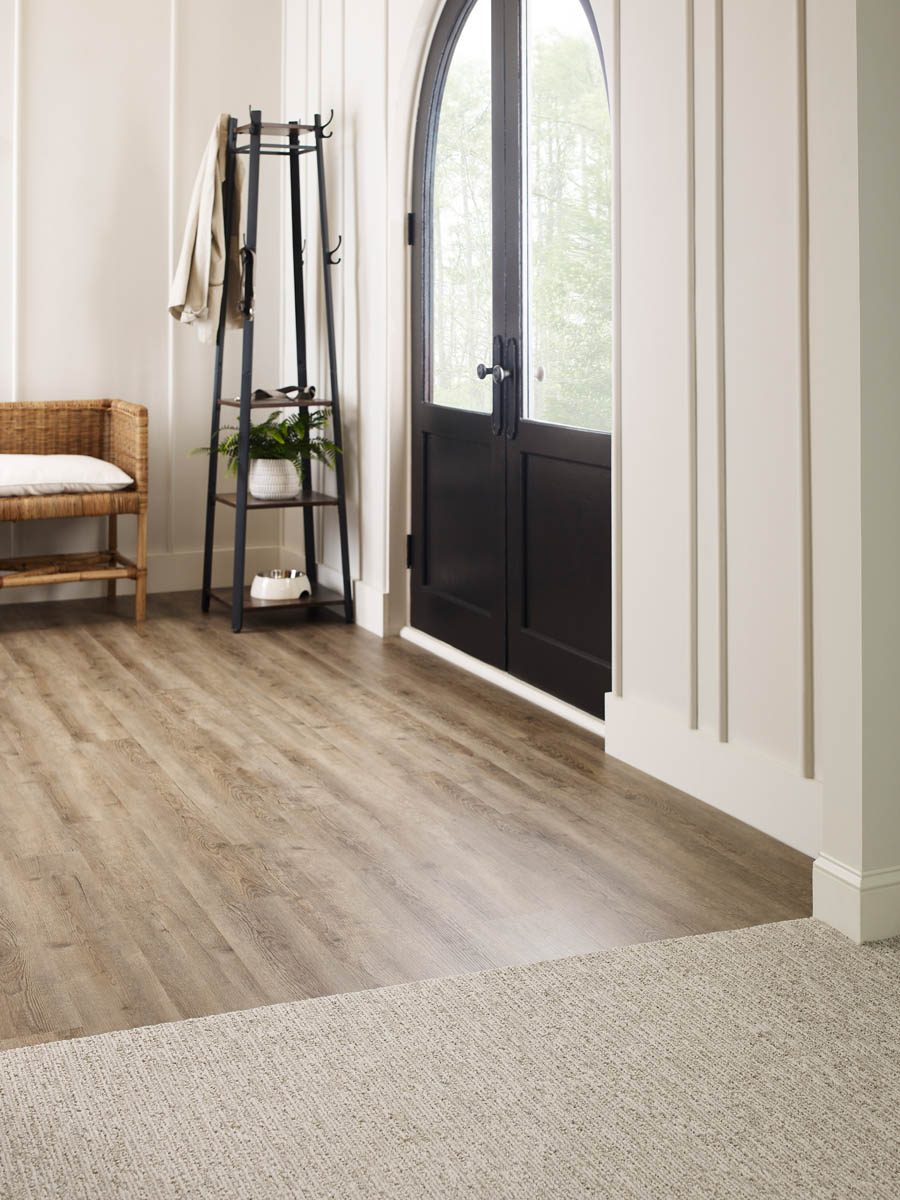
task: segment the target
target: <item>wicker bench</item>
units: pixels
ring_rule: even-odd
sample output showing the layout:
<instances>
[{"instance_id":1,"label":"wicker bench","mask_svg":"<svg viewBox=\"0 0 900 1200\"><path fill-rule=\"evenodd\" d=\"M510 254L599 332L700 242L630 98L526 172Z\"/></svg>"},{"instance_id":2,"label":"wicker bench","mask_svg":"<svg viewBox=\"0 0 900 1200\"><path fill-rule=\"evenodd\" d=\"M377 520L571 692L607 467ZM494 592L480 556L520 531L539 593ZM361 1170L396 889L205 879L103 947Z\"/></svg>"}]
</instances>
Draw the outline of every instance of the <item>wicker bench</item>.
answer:
<instances>
[{"instance_id":1,"label":"wicker bench","mask_svg":"<svg viewBox=\"0 0 900 1200\"><path fill-rule=\"evenodd\" d=\"M107 551L0 559L0 588L82 581L107 580L109 598L115 597L117 579L134 579L136 584L136 621L146 619L146 582L148 474L147 465L147 410L143 406L116 399L36 403L0 403L0 453L88 455L110 461L134 479L134 485L121 491L14 497L0 497L0 523L52 518L109 516ZM120 514L136 514L138 523L136 562L118 552L117 519Z\"/></svg>"}]
</instances>

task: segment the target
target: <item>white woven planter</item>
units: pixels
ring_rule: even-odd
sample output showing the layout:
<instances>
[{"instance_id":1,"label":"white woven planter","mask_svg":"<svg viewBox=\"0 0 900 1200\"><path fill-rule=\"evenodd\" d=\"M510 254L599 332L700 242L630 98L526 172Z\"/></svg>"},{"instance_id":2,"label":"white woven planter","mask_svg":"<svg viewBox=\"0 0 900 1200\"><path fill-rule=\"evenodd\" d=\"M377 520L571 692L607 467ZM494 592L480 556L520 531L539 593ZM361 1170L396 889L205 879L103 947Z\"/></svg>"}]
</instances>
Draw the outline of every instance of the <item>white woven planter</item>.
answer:
<instances>
[{"instance_id":1,"label":"white woven planter","mask_svg":"<svg viewBox=\"0 0 900 1200\"><path fill-rule=\"evenodd\" d=\"M271 501L285 500L293 498L299 490L299 479L297 471L293 464L287 459L269 459L261 458L251 460L248 483L250 495L258 500Z\"/></svg>"}]
</instances>

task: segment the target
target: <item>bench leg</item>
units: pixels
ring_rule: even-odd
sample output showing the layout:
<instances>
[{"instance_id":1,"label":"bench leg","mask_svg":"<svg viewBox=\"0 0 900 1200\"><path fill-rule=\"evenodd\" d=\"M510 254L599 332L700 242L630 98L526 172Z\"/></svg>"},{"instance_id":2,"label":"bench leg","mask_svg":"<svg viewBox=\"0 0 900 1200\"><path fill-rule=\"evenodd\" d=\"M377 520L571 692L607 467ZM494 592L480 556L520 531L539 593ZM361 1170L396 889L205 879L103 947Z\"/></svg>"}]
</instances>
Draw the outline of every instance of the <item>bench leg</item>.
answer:
<instances>
[{"instance_id":1,"label":"bench leg","mask_svg":"<svg viewBox=\"0 0 900 1200\"><path fill-rule=\"evenodd\" d=\"M147 512L144 508L138 515L138 533L136 563L137 567L135 606L135 618L138 623L144 622L146 615L147 561Z\"/></svg>"},{"instance_id":2,"label":"bench leg","mask_svg":"<svg viewBox=\"0 0 900 1200\"><path fill-rule=\"evenodd\" d=\"M114 556L118 548L117 537L117 514L110 514L108 518L108 547L111 558L111 565L115 565ZM110 579L107 585L107 595L110 600L115 599L117 590L115 579Z\"/></svg>"}]
</instances>

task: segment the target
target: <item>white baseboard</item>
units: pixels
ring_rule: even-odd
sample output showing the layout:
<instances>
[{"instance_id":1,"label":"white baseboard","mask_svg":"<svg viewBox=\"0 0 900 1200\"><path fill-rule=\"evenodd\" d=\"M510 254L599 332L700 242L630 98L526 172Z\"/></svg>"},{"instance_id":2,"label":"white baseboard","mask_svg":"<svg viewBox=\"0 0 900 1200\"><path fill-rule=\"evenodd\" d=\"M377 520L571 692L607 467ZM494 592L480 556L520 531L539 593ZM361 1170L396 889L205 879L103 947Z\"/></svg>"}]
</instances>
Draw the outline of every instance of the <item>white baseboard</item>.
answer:
<instances>
[{"instance_id":1,"label":"white baseboard","mask_svg":"<svg viewBox=\"0 0 900 1200\"><path fill-rule=\"evenodd\" d=\"M354 585L355 609L355 619L357 625L380 637L385 637L387 624L386 619L386 612L388 596L358 579Z\"/></svg>"},{"instance_id":2,"label":"white baseboard","mask_svg":"<svg viewBox=\"0 0 900 1200\"><path fill-rule=\"evenodd\" d=\"M400 631L400 637L493 684L577 725L582 728L601 737L605 735L605 722L505 672L487 664L435 638L409 626L404 626Z\"/></svg>"},{"instance_id":3,"label":"white baseboard","mask_svg":"<svg viewBox=\"0 0 900 1200\"><path fill-rule=\"evenodd\" d=\"M389 597L359 579L353 582L355 624L380 637L384 637L386 629L386 607ZM324 564L318 564L319 581L325 586L343 592L343 577L339 571Z\"/></svg>"},{"instance_id":4,"label":"white baseboard","mask_svg":"<svg viewBox=\"0 0 900 1200\"><path fill-rule=\"evenodd\" d=\"M815 861L813 871L813 915L839 930L858 944L900 936L900 867L874 871L860 872L823 853Z\"/></svg>"},{"instance_id":5,"label":"white baseboard","mask_svg":"<svg viewBox=\"0 0 900 1200\"><path fill-rule=\"evenodd\" d=\"M820 853L823 791L820 781L804 779L784 764L736 744L721 743L711 732L691 730L669 711L636 701L608 695L606 711L606 752L680 789L811 856Z\"/></svg>"}]
</instances>

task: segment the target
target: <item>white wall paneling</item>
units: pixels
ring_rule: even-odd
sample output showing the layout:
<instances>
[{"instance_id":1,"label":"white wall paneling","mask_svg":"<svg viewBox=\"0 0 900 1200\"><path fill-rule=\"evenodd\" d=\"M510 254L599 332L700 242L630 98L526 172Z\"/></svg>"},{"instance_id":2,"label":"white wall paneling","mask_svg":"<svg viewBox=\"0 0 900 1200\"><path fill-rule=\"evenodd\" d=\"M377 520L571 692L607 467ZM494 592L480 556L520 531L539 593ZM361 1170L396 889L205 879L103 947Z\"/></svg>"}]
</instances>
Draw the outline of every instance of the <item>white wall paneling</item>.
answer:
<instances>
[{"instance_id":1,"label":"white wall paneling","mask_svg":"<svg viewBox=\"0 0 900 1200\"><path fill-rule=\"evenodd\" d=\"M286 10L285 113L308 120L318 111L326 121L334 109L333 138L325 143L325 158L329 224L333 244L341 234L340 264L332 271L345 463L352 574L357 579L360 573L361 521L360 488L365 466L361 454L360 401L361 390L360 345L370 333L360 320L357 280L366 263L360 256L359 212L346 201L355 191L358 155L367 153L364 142L371 130L359 127L359 116L346 102L350 70L361 71L354 59L354 39L346 36L347 21L354 18L345 0L332 3L313 0L303 4L289 4ZM329 395L328 361L321 279L322 273L315 163L312 156L301 160L306 246L306 278L310 379L321 395ZM336 512L317 512L317 554L326 569L340 570L340 549ZM298 552L303 546L303 521L299 513L285 515L285 544ZM288 307L285 328L285 372L293 379L293 314ZM319 488L334 492L333 474L316 467ZM369 19L377 18L374 6Z\"/></svg>"},{"instance_id":2,"label":"white wall paneling","mask_svg":"<svg viewBox=\"0 0 900 1200\"><path fill-rule=\"evenodd\" d=\"M411 142L419 75L431 25L440 7L436 0L343 0L333 4L318 0L294 0L287 5L286 87L290 103L312 112L318 102L325 111L336 109L336 136L327 149L332 230L344 233L343 261L333 274L344 325L338 336L347 462L353 474L348 496L358 621L378 634L398 630L406 621L405 533L408 526L407 411L409 397L406 218L408 208ZM340 565L336 532L326 514L319 555L324 564L323 580ZM320 343L319 377L323 380L326 363L321 336L320 284L310 268L310 318ZM302 525L293 519L286 522L286 543L296 552L302 545ZM293 73L308 78L304 97L291 93Z\"/></svg>"},{"instance_id":3,"label":"white wall paneling","mask_svg":"<svg viewBox=\"0 0 900 1200\"><path fill-rule=\"evenodd\" d=\"M51 0L3 1L0 8L3 53L10 60L0 76L5 112L18 112L0 144L2 275L17 282L0 303L1 398L40 400L116 395L148 406L150 427L149 589L199 586L205 503L206 460L186 457L189 450L208 441L213 352L166 313L172 256L179 250L191 187L203 148L220 110L244 115L251 103L271 112L281 109L282 0L260 0L248 22L246 6L235 0L170 0L170 4L130 5L105 0L63 6ZM279 363L280 230L278 189L265 178L261 194L261 239L256 356L261 381L271 379ZM101 544L103 521L30 522L15 529L16 551L26 553ZM279 541L277 517L253 514L248 541L270 561ZM226 354L226 389L237 388L241 338L231 333ZM15 601L97 592L91 584L16 593ZM227 548L234 532L224 511L219 513L217 547ZM216 558L217 582L229 579L227 554ZM124 520L120 535L126 547L133 532Z\"/></svg>"},{"instance_id":4,"label":"white wall paneling","mask_svg":"<svg viewBox=\"0 0 900 1200\"><path fill-rule=\"evenodd\" d=\"M715 86L714 132L715 136L713 163L715 198L715 317L716 339L715 345L716 417L717 602L718 650L718 726L720 743L728 740L728 585L727 574L727 448L725 338L724 207L724 95L723 0L715 0L714 82Z\"/></svg>"},{"instance_id":5,"label":"white wall paneling","mask_svg":"<svg viewBox=\"0 0 900 1200\"><path fill-rule=\"evenodd\" d=\"M698 0L678 6L662 0L630 0L622 6L621 46L622 330L622 695L611 699L607 716L607 750L814 854L820 846L822 787L814 776L813 611L808 317L805 4L765 0Z\"/></svg>"},{"instance_id":6,"label":"white wall paneling","mask_svg":"<svg viewBox=\"0 0 900 1200\"><path fill-rule=\"evenodd\" d=\"M607 54L613 110L616 295L613 438L614 690L607 748L813 853L819 848L821 784L803 777L809 762L809 611L805 396L803 223L802 8L772 0L612 0L594 5ZM344 98L346 144L334 159L343 180L343 227L346 237L344 387L354 411L349 436L358 458L359 614L369 628L388 633L404 625L408 603L403 541L408 525L408 255L402 227L410 203L411 149L421 72L441 0L342 0L323 23L321 0L288 0L288 61ZM651 755L641 728L663 730ZM325 539L326 570L338 563Z\"/></svg>"},{"instance_id":7,"label":"white wall paneling","mask_svg":"<svg viewBox=\"0 0 900 1200\"><path fill-rule=\"evenodd\" d=\"M814 626L817 694L815 710L817 761L826 783L826 796L837 794L844 799L840 810L830 805L824 833L844 849L838 856L860 868L862 851L860 811L862 800L861 540L860 319L858 121L855 4L842 0L819 0L808 8L808 62L810 237L810 345L812 414L811 433L815 618Z\"/></svg>"},{"instance_id":8,"label":"white wall paneling","mask_svg":"<svg viewBox=\"0 0 900 1200\"><path fill-rule=\"evenodd\" d=\"M281 60L282 14L280 0L264 0L254 6L252 20L241 0L173 0L172 29L172 143L170 147L172 248L180 251L183 223L199 158L218 113L229 112L245 122L251 105L278 120L281 109ZM169 443L171 486L167 537L169 553L188 554L202 547L205 515L206 459L186 457L186 449L208 442L212 385L213 349L167 317L162 306L173 362ZM258 386L278 386L280 379L282 267L281 207L281 162L270 158L261 165L260 184L254 373ZM280 520L275 512L251 513L248 525L248 546L273 546L280 541ZM226 343L223 393L237 395L240 385L241 335L232 330ZM233 543L233 511L221 507L217 513L216 546L224 549ZM197 586L199 578L184 586Z\"/></svg>"},{"instance_id":9,"label":"white wall paneling","mask_svg":"<svg viewBox=\"0 0 900 1200\"><path fill-rule=\"evenodd\" d=\"M696 519L697 553L696 595L697 599L698 690L697 727L727 741L727 576L726 561L724 311L722 147L722 0L696 0L694 17L695 65L695 228L703 234L694 237L696 265L697 471Z\"/></svg>"},{"instance_id":10,"label":"white wall paneling","mask_svg":"<svg viewBox=\"0 0 900 1200\"><path fill-rule=\"evenodd\" d=\"M890 910L900 855L896 814L895 659L891 633L900 576L895 530L898 423L894 209L900 174L888 119L900 105L892 56L900 14L892 0L597 0L613 102L615 291L613 476L614 680L606 728L608 750L812 854L825 847L816 874L820 911ZM0 395L4 399L118 394L148 404L151 424L151 588L197 585L202 537L205 465L185 454L208 437L212 353L166 315L167 284L196 165L216 113L256 106L285 116L337 112L326 154L331 231L343 234L342 263L333 273L347 458L349 512L359 621L380 634L406 624L408 596L404 551L409 501L409 257L404 238L420 77L441 0L280 0L261 0L250 23L239 0L171 0L168 6L0 0L3 98L16 117L0 145L0 272L9 282L0 301ZM275 166L263 176L257 361L259 382L285 383L294 375L285 262L286 186ZM303 163L311 380L328 394L314 171ZM303 529L293 514L257 516L250 528L253 564L278 553L295 562ZM68 544L72 529L43 522L15 535L19 549ZM318 515L324 579L340 562L333 514ZM228 574L229 522L220 519L215 572ZM238 339L228 346L226 388L237 387ZM85 539L100 538L100 525L85 522Z\"/></svg>"},{"instance_id":11,"label":"white wall paneling","mask_svg":"<svg viewBox=\"0 0 900 1200\"><path fill-rule=\"evenodd\" d=\"M814 869L814 912L859 941L900 934L900 810L897 803L900 748L896 733L896 682L900 672L900 636L896 615L900 578L900 545L895 532L900 504L900 407L897 403L897 380L900 375L900 246L896 237L896 200L900 185L900 139L897 132L900 90L894 51L900 35L900 9L893 0L820 0L809 8L811 346L812 350L814 554L818 640L826 686L817 694L826 786L822 850Z\"/></svg>"},{"instance_id":12,"label":"white wall paneling","mask_svg":"<svg viewBox=\"0 0 900 1200\"><path fill-rule=\"evenodd\" d=\"M797 334L799 343L799 422L801 533L801 610L802 632L801 717L801 763L804 777L815 777L815 727L814 720L815 698L815 673L813 631L812 515L811 452L809 221L807 44L807 0L796 1L798 163L798 275L799 281Z\"/></svg>"},{"instance_id":13,"label":"white wall paneling","mask_svg":"<svg viewBox=\"0 0 900 1200\"><path fill-rule=\"evenodd\" d=\"M873 913L889 911L897 881L891 820L874 821L868 837L882 836L881 858L863 855L863 703L861 422L849 412L861 377L859 208L856 190L857 0L683 0L611 0L594 5L607 53L613 107L615 262L613 489L613 693L607 711L607 749L813 855L822 847L823 777L827 777L829 831L816 882L823 916L839 890L869 895ZM390 633L405 624L408 596L404 551L409 499L408 253L402 228L410 197L411 147L422 68L441 0L340 0L343 42L336 46L320 0L287 0L288 61L344 97L346 146L334 165L344 178L343 227L355 265L345 275L345 387L358 390L352 435L360 466L358 615L367 628ZM864 0L872 26L866 65L889 81L894 37L872 31L899 18L893 0ZM872 153L871 196L888 196L892 158ZM869 232L872 265L892 223L874 201ZM899 587L883 586L895 563L889 555L872 575L872 597L894 597ZM881 383L900 374L873 342L869 372ZM873 267L871 311L893 312L885 280ZM886 780L895 739L887 732L877 772ZM878 494L873 482L870 507L896 512L895 497ZM869 117L877 146L878 92L873 89ZM883 603L872 607L874 630L886 623ZM880 731L893 709L885 702L873 723ZM895 431L882 425L886 456ZM897 112L881 96L882 114Z\"/></svg>"},{"instance_id":14,"label":"white wall paneling","mask_svg":"<svg viewBox=\"0 0 900 1200\"><path fill-rule=\"evenodd\" d=\"M687 255L686 272L687 294L687 325L688 467L689 603L689 698L688 719L691 730L699 727L699 572L698 549L699 531L698 508L698 441L697 300L696 139L695 34L695 0L685 0L686 119L687 201Z\"/></svg>"},{"instance_id":15,"label":"white wall paneling","mask_svg":"<svg viewBox=\"0 0 900 1200\"><path fill-rule=\"evenodd\" d=\"M803 763L802 501L800 427L802 351L797 322L801 293L800 260L796 5L774 0L725 0L724 13L724 133L726 413L729 636L729 736L732 741L758 748L795 770ZM759 64L766 63L766 86L760 87Z\"/></svg>"},{"instance_id":16,"label":"white wall paneling","mask_svg":"<svg viewBox=\"0 0 900 1200\"><path fill-rule=\"evenodd\" d=\"M689 260L688 67L685 5L659 0L629 0L621 5L621 222L622 420L622 663L624 696L665 704L689 726L691 705L690 425L688 264Z\"/></svg>"},{"instance_id":17,"label":"white wall paneling","mask_svg":"<svg viewBox=\"0 0 900 1200\"><path fill-rule=\"evenodd\" d=\"M18 141L15 134L19 116L18 41L21 30L20 0L4 0L0 5L0 44L3 61L0 73L0 107L9 116L0 133L0 231L0 277L5 281L0 299L0 403L12 399L16 395L17 345L17 312L18 270L16 242L12 234L17 224L18 178L16 155ZM7 555L13 552L12 526L0 530L0 554Z\"/></svg>"}]
</instances>

